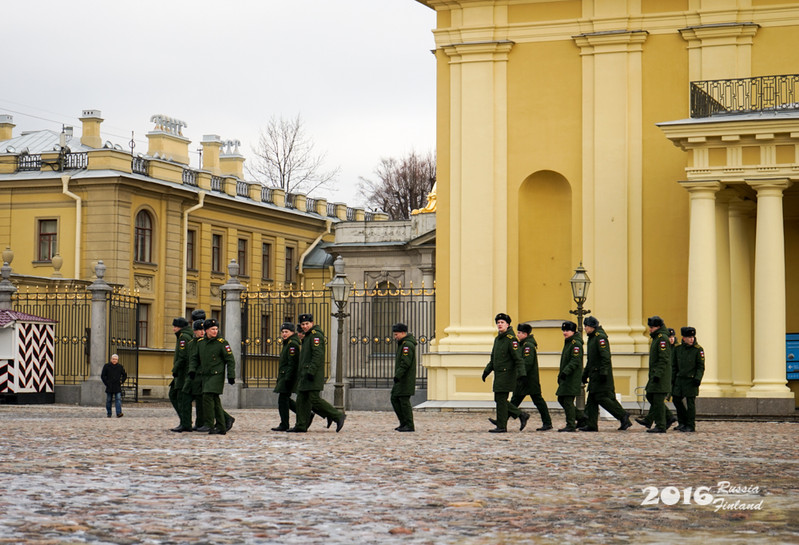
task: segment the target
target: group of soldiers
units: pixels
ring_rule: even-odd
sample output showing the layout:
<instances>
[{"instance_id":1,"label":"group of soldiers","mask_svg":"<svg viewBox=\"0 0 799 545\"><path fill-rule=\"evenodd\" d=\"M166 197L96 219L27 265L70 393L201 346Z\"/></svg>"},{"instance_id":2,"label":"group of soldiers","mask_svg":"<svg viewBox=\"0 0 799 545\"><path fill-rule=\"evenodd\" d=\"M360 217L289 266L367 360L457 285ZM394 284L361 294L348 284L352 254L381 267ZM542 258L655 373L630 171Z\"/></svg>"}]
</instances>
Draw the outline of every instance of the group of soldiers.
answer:
<instances>
[{"instance_id":1,"label":"group of soldiers","mask_svg":"<svg viewBox=\"0 0 799 545\"><path fill-rule=\"evenodd\" d=\"M564 338L558 375L557 400L565 412L566 425L558 432L598 432L599 406L606 410L620 422L619 431L632 427L629 415L616 398L609 339L596 317L588 316L584 322L587 339L587 348L577 330L577 323L565 320L561 326ZM668 329L658 315L647 319L650 332L649 377L646 387L646 396L651 406L647 415L635 419L651 433L664 433L673 423L678 422L677 431L695 432L695 401L704 371L704 351L696 341L696 330L692 327L681 327L682 342L677 345L674 330ZM526 427L530 415L518 408L528 394L540 413L542 424L536 431L553 430L552 422L546 403L541 395L536 342L529 324L518 325L518 333L513 332L510 315L500 313L494 318L499 333L495 339L490 359L482 375L483 382L493 371L494 375L493 389L496 408L496 419L488 419L495 427L489 431L493 433L506 433L508 418L519 418L521 431ZM588 384L584 411L578 410L574 403L584 384ZM668 409L665 403L670 393L677 412L676 419ZM583 368L584 350L588 361Z\"/></svg>"}]
</instances>

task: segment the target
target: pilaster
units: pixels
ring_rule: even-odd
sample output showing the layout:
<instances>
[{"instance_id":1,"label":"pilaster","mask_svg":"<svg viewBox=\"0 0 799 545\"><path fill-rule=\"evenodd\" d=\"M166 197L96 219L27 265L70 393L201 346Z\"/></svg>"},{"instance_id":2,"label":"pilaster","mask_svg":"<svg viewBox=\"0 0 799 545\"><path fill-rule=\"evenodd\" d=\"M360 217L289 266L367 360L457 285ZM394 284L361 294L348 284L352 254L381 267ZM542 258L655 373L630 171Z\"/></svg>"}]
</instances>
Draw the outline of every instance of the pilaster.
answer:
<instances>
[{"instance_id":1,"label":"pilaster","mask_svg":"<svg viewBox=\"0 0 799 545\"><path fill-rule=\"evenodd\" d=\"M732 328L735 333L731 339L731 372L733 396L745 396L752 385L752 268L753 261L754 233L752 218L755 208L754 202L737 199L730 202L729 209L730 267L730 314L732 318Z\"/></svg>"}]
</instances>

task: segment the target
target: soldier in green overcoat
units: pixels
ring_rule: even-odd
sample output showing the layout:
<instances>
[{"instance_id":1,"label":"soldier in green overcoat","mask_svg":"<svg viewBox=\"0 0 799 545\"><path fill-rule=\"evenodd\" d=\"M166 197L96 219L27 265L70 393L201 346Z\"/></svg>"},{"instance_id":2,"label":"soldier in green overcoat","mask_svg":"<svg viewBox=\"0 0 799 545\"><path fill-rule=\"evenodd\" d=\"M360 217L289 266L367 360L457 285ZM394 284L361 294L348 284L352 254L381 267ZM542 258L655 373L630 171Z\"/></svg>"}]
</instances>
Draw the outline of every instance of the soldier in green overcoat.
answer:
<instances>
[{"instance_id":1,"label":"soldier in green overcoat","mask_svg":"<svg viewBox=\"0 0 799 545\"><path fill-rule=\"evenodd\" d=\"M170 385L169 398L179 418L179 425L170 431L177 432L192 432L191 413L191 396L183 392L184 384L188 379L188 343L193 339L193 331L187 319L183 317L176 317L172 323L176 339L172 372L173 379Z\"/></svg>"},{"instance_id":2,"label":"soldier in green overcoat","mask_svg":"<svg viewBox=\"0 0 799 545\"><path fill-rule=\"evenodd\" d=\"M610 345L607 335L595 317L589 315L584 322L585 330L588 335L586 351L587 359L582 378L583 384L588 383L588 395L584 411L586 424L578 430L593 432L598 431L599 406L603 407L614 417L620 421L619 430L625 430L632 426L629 415L621 406L616 397L612 366Z\"/></svg>"},{"instance_id":3,"label":"soldier in green overcoat","mask_svg":"<svg viewBox=\"0 0 799 545\"><path fill-rule=\"evenodd\" d=\"M703 347L696 342L696 329L689 326L681 328L682 342L674 348L675 354L672 372L672 397L677 413L678 424L677 430L683 432L694 432L696 411L695 402L703 376L705 368L705 360Z\"/></svg>"},{"instance_id":4,"label":"soldier in green overcoat","mask_svg":"<svg viewBox=\"0 0 799 545\"><path fill-rule=\"evenodd\" d=\"M394 384L391 393L391 403L400 425L394 430L402 432L415 432L412 408L410 398L415 393L416 379L416 358L415 354L417 342L413 335L409 334L407 325L403 323L397 323L392 326L392 334L398 344L396 354L393 380Z\"/></svg>"},{"instance_id":5,"label":"soldier in green overcoat","mask_svg":"<svg viewBox=\"0 0 799 545\"><path fill-rule=\"evenodd\" d=\"M223 337L219 336L219 323L213 319L208 319L204 322L205 336L198 341L196 354L192 354L190 365L190 376L194 379L193 373L199 373L202 379L203 393L203 413L206 419L206 425L209 429L209 434L225 434L228 426L221 403L220 396L223 391L226 373L229 385L235 384L235 360L230 345Z\"/></svg>"},{"instance_id":6,"label":"soldier in green overcoat","mask_svg":"<svg viewBox=\"0 0 799 545\"><path fill-rule=\"evenodd\" d=\"M583 342L581 336L577 334L577 324L571 321L564 321L561 327L564 338L564 345L561 356L558 378L558 388L556 392L558 401L565 413L566 421L566 426L557 431L561 432L577 432L577 410L575 406L575 399L581 392L581 381L583 366Z\"/></svg>"},{"instance_id":7,"label":"soldier in green overcoat","mask_svg":"<svg viewBox=\"0 0 799 545\"><path fill-rule=\"evenodd\" d=\"M195 415L193 431L199 431L205 424L205 420L202 413L202 378L196 372L193 379L187 372L187 377L184 383L183 392L190 396L195 408ZM191 363L192 356L196 354L199 339L205 335L203 324L204 320L196 319L192 325L194 336L191 341L187 344L188 360Z\"/></svg>"},{"instance_id":8,"label":"soldier in green overcoat","mask_svg":"<svg viewBox=\"0 0 799 545\"><path fill-rule=\"evenodd\" d=\"M671 363L672 357L672 349L669 339L668 329L660 316L651 316L647 322L650 333L651 340L649 356L649 377L646 387L646 397L650 404L650 408L646 416L642 418L636 418L636 422L645 426L650 433L666 433L668 425L665 400L671 389L672 369ZM651 427L654 422L655 427Z\"/></svg>"},{"instance_id":9,"label":"soldier in green overcoat","mask_svg":"<svg viewBox=\"0 0 799 545\"><path fill-rule=\"evenodd\" d=\"M319 392L323 389L325 378L325 337L321 329L313 323L313 314L300 314L300 324L305 334L302 341L298 371L297 398L297 419L294 427L287 431L292 432L306 432L310 423L312 412L328 419L329 423L336 422L336 433L342 429L346 415L335 408L321 397Z\"/></svg>"},{"instance_id":10,"label":"soldier in green overcoat","mask_svg":"<svg viewBox=\"0 0 799 545\"><path fill-rule=\"evenodd\" d=\"M290 430L289 421L289 412L297 412L296 404L290 395L295 391L297 382L297 375L300 353L300 343L299 338L295 331L295 325L290 322L286 322L281 325L281 335L283 342L278 364L278 373L276 385L273 391L278 394L278 409L281 423L271 431L286 431Z\"/></svg>"},{"instance_id":11,"label":"soldier in green overcoat","mask_svg":"<svg viewBox=\"0 0 799 545\"><path fill-rule=\"evenodd\" d=\"M528 394L538 410L542 420L542 426L535 431L546 431L552 429L552 423L546 402L542 396L537 355L537 343L532 332L532 328L529 324L523 323L517 327L517 336L520 342L521 355L525 366L527 381L526 385L517 382L517 387L511 396L510 403L516 407L520 405Z\"/></svg>"},{"instance_id":12,"label":"soldier in green overcoat","mask_svg":"<svg viewBox=\"0 0 799 545\"><path fill-rule=\"evenodd\" d=\"M496 407L496 420L490 419L495 424L495 428L488 431L494 433L507 433L507 422L509 415L521 420L520 430L524 429L530 414L521 411L515 406L508 403L508 394L517 387L517 381L522 381L526 387L527 382L525 366L520 353L518 340L511 327L511 317L504 313L498 313L495 318L498 334L494 341L490 360L484 370L482 377L483 383L490 373L494 372L493 390Z\"/></svg>"}]
</instances>

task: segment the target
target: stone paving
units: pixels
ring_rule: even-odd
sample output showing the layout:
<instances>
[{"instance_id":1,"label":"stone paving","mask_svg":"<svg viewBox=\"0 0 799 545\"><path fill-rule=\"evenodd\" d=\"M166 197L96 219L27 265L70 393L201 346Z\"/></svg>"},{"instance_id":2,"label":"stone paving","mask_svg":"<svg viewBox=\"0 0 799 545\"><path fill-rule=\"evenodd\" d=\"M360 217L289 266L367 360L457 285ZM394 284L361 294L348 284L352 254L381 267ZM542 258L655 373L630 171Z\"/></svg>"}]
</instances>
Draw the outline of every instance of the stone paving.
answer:
<instances>
[{"instance_id":1,"label":"stone paving","mask_svg":"<svg viewBox=\"0 0 799 545\"><path fill-rule=\"evenodd\" d=\"M799 423L699 422L698 433L647 434L640 425L619 433L614 422L600 422L601 433L536 432L537 414L523 433L489 434L488 413L416 413L417 433L398 433L393 413L350 411L344 429L337 434L316 420L307 435L269 432L277 422L276 410L230 410L238 420L226 436L168 432L178 421L167 404L126 404L123 418L106 419L104 407L0 405L0 483L0 543L59 544L272 544L518 544L671 543L706 544L799 543ZM564 423L555 415L556 428Z\"/></svg>"}]
</instances>

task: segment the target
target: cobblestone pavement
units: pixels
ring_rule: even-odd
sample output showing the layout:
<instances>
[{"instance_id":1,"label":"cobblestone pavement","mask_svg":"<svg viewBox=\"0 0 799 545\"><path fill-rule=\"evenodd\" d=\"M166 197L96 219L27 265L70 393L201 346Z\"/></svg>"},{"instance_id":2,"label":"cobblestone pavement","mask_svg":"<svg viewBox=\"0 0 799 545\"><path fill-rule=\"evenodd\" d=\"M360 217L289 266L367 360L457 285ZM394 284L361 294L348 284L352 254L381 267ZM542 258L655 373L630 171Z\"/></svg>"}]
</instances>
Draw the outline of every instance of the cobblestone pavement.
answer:
<instances>
[{"instance_id":1,"label":"cobblestone pavement","mask_svg":"<svg viewBox=\"0 0 799 545\"><path fill-rule=\"evenodd\" d=\"M647 434L640 425L619 433L614 422L600 422L601 433L533 432L539 424L535 413L524 433L487 434L489 413L416 413L417 433L396 433L394 413L350 412L343 430L337 434L316 420L307 435L269 432L277 422L277 410L231 410L237 423L227 436L168 432L178 422L168 405L126 404L123 418L106 419L104 407L46 406L0 406L0 543L61 544L173 544L182 543L251 544L367 543L440 544L687 543L692 544L799 543L799 423L700 422L697 434ZM710 487L710 505L701 505L705 495L693 496L696 487ZM727 495L718 492L718 482L729 482Z\"/></svg>"}]
</instances>

